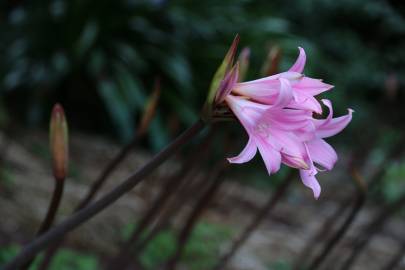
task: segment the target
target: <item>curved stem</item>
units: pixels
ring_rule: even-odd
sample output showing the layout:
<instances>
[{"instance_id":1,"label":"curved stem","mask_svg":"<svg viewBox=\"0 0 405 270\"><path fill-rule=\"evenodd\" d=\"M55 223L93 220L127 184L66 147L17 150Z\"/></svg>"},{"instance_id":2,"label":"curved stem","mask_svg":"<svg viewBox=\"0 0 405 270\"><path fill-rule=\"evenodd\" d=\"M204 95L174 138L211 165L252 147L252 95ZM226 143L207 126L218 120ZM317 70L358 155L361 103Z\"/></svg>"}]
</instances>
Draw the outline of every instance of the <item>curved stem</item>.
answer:
<instances>
[{"instance_id":1,"label":"curved stem","mask_svg":"<svg viewBox=\"0 0 405 270\"><path fill-rule=\"evenodd\" d=\"M137 134L132 141L120 150L120 151L108 165L104 169L97 179L94 181L85 197L80 202L76 207L74 211L78 211L86 206L92 201L94 197L104 184L107 179L116 168L125 158L130 152L137 144L141 136Z\"/></svg>"},{"instance_id":2,"label":"curved stem","mask_svg":"<svg viewBox=\"0 0 405 270\"><path fill-rule=\"evenodd\" d=\"M340 241L355 220L359 212L362 208L365 202L366 197L364 193L359 193L355 200L354 204L349 214L339 229L333 235L324 246L321 251L310 264L308 269L315 270L319 268L322 263Z\"/></svg>"},{"instance_id":3,"label":"curved stem","mask_svg":"<svg viewBox=\"0 0 405 270\"><path fill-rule=\"evenodd\" d=\"M36 235L36 237L38 237L44 233L49 230L53 223L60 204L63 193L64 185L64 179L55 179L55 186L54 191L52 195L51 201L48 207L47 213ZM36 258L34 257L26 263L22 268L23 269L28 269L34 260Z\"/></svg>"},{"instance_id":4,"label":"curved stem","mask_svg":"<svg viewBox=\"0 0 405 270\"><path fill-rule=\"evenodd\" d=\"M50 244L56 241L66 234L79 226L106 208L132 189L134 187L143 179L164 162L168 158L174 154L179 148L188 142L198 134L205 127L205 123L199 119L196 123L182 134L169 145L153 157L149 162L114 189L95 202L77 212L67 219L41 236L36 239L28 245L10 262L3 267L3 270L9 270L16 269L21 266Z\"/></svg>"},{"instance_id":5,"label":"curved stem","mask_svg":"<svg viewBox=\"0 0 405 270\"><path fill-rule=\"evenodd\" d=\"M267 216L271 210L275 207L279 200L283 197L295 176L295 173L292 169L277 189L274 194L271 195L266 203L253 218L251 221L241 234L233 243L229 250L222 256L218 262L212 269L215 270L219 270L224 269L227 264L230 260L237 252L241 246L245 243L254 231L258 228L261 223Z\"/></svg>"},{"instance_id":6,"label":"curved stem","mask_svg":"<svg viewBox=\"0 0 405 270\"><path fill-rule=\"evenodd\" d=\"M189 174L201 161L201 160L205 160L210 148L213 136L213 129L211 129L204 139L202 143L196 147L198 148L191 150L201 154L197 155L194 155L186 160L179 172L171 176L166 183L155 200L145 213L140 219L139 223L129 237L123 244L117 256L111 260L111 262L107 265L106 269L123 269L131 256L133 252L134 247L137 246L137 253L139 250L138 245L138 241L142 234L151 222L159 215L163 208L167 206L167 202L168 200L170 205L170 200L174 193L178 191ZM146 240L143 238L142 242Z\"/></svg>"},{"instance_id":7,"label":"curved stem","mask_svg":"<svg viewBox=\"0 0 405 270\"><path fill-rule=\"evenodd\" d=\"M89 204L94 198L104 185L107 179L118 166L136 146L140 139L144 136L145 132L138 132L134 137L131 142L126 145L122 148L108 165L103 169L101 173L98 177L92 184L86 195L78 204L75 208L73 213L77 212ZM38 265L38 270L46 270L49 266L52 261L53 257L61 246L63 243L64 239L63 237L47 249L41 262L39 266Z\"/></svg>"},{"instance_id":8,"label":"curved stem","mask_svg":"<svg viewBox=\"0 0 405 270\"><path fill-rule=\"evenodd\" d=\"M164 268L166 270L173 270L177 268L177 265L183 253L185 247L189 239L194 228L196 223L203 212L216 194L224 179L223 176L224 170L227 165L228 164L221 160L212 173L210 177L212 182L202 196L197 202L194 206L194 208L188 217L185 223L178 236L176 249L174 255L169 259Z\"/></svg>"}]
</instances>

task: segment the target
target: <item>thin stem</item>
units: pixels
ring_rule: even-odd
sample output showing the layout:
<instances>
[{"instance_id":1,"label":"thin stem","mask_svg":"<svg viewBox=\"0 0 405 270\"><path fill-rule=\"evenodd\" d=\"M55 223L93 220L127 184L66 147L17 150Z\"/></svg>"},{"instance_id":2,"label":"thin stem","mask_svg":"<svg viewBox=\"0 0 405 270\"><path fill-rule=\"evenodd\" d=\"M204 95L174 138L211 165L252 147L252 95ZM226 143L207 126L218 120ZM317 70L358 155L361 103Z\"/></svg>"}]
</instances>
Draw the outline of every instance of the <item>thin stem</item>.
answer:
<instances>
[{"instance_id":1,"label":"thin stem","mask_svg":"<svg viewBox=\"0 0 405 270\"><path fill-rule=\"evenodd\" d=\"M145 133L143 132L138 132L134 137L131 142L123 147L112 160L111 160L91 186L86 195L78 204L75 209L73 213L78 211L88 205L94 198L98 192L103 186L110 175L135 147L139 141ZM63 243L64 237L55 243L45 251L44 257L38 268L40 270L46 270L51 262L54 255Z\"/></svg>"},{"instance_id":2,"label":"thin stem","mask_svg":"<svg viewBox=\"0 0 405 270\"><path fill-rule=\"evenodd\" d=\"M119 185L111 191L95 202L77 212L55 227L51 229L46 233L39 237L29 244L11 261L4 266L3 270L10 270L18 268L50 244L58 240L65 234L76 228L106 208L132 189L155 169L163 163L168 158L174 154L182 146L188 142L193 138L205 127L205 123L199 119L196 123L182 134L169 145L153 157L149 162Z\"/></svg>"},{"instance_id":3,"label":"thin stem","mask_svg":"<svg viewBox=\"0 0 405 270\"><path fill-rule=\"evenodd\" d=\"M298 270L302 268L305 263L307 258L310 258L312 254L317 243L322 240L322 238L329 234L329 233L336 221L345 211L349 207L350 203L342 203L336 210L332 215L325 220L323 224L318 231L306 244L299 255L298 255L293 268L294 270Z\"/></svg>"},{"instance_id":4,"label":"thin stem","mask_svg":"<svg viewBox=\"0 0 405 270\"><path fill-rule=\"evenodd\" d=\"M232 245L229 251L223 256L221 258L217 264L212 270L220 270L224 269L229 260L233 257L242 245L243 245L253 232L255 230L256 230L264 219L275 206L279 200L283 197L295 176L295 172L291 170L289 173L277 189L274 194L270 196L268 201L260 210L257 214L252 220L251 222L245 229L236 241Z\"/></svg>"},{"instance_id":5,"label":"thin stem","mask_svg":"<svg viewBox=\"0 0 405 270\"><path fill-rule=\"evenodd\" d=\"M394 255L387 263L382 269L383 270L394 270L401 262L405 256L405 239L404 239L401 244L397 251Z\"/></svg>"},{"instance_id":6,"label":"thin stem","mask_svg":"<svg viewBox=\"0 0 405 270\"><path fill-rule=\"evenodd\" d=\"M163 212L159 218L159 221L143 239L140 243L136 245L136 248L134 256L137 256L142 253L144 249L151 240L160 232L169 225L171 218L183 208L190 199L194 198L194 194L200 190L202 190L206 185L206 181L197 181L196 184L193 180L195 177L196 171L194 171L190 177L187 177L188 181L182 186L173 202L169 202L169 207Z\"/></svg>"},{"instance_id":7,"label":"thin stem","mask_svg":"<svg viewBox=\"0 0 405 270\"><path fill-rule=\"evenodd\" d=\"M111 174L117 167L127 156L130 152L136 146L138 142L141 137L137 134L131 142L123 147L114 158L104 169L97 179L94 181L85 197L81 200L75 209L75 212L83 208L89 204L93 199L97 193L102 187L108 178Z\"/></svg>"},{"instance_id":8,"label":"thin stem","mask_svg":"<svg viewBox=\"0 0 405 270\"><path fill-rule=\"evenodd\" d=\"M405 203L405 192L399 199L383 208L370 223L365 231L356 238L354 242L352 252L344 262L340 269L345 270L349 270L353 265L360 254L368 244L374 235L378 233L387 221L389 217L398 211Z\"/></svg>"},{"instance_id":9,"label":"thin stem","mask_svg":"<svg viewBox=\"0 0 405 270\"><path fill-rule=\"evenodd\" d=\"M58 211L61 200L63 194L64 184L64 179L55 179L55 185L54 189L50 203L48 207L47 213L44 220L42 222L40 227L37 232L36 237L37 237L49 230L49 229L52 225L55 219L57 211ZM22 268L24 270L29 268L33 261L34 261L35 257L34 257L26 263Z\"/></svg>"},{"instance_id":10,"label":"thin stem","mask_svg":"<svg viewBox=\"0 0 405 270\"><path fill-rule=\"evenodd\" d=\"M204 141L200 144L196 150L201 155L194 155L185 162L179 172L170 177L149 209L145 213L130 236L122 246L119 253L106 268L111 269L124 268L129 263L129 259L133 246L136 245L142 233L146 228L159 213L166 204L172 194L180 188L186 177L196 164L205 158L212 140L213 133L211 129L209 134L205 137Z\"/></svg>"},{"instance_id":11,"label":"thin stem","mask_svg":"<svg viewBox=\"0 0 405 270\"><path fill-rule=\"evenodd\" d=\"M354 179L358 184L358 189L353 208L338 230L332 237L325 245L323 249L318 255L311 263L309 269L313 270L317 269L326 258L329 254L340 241L346 233L362 209L365 204L367 198L364 183L364 181L356 169L353 168ZM376 172L375 171L367 185L370 190L374 188L379 185L386 171L387 166L383 163ZM390 150L384 163L387 163L401 155L404 149L402 144L403 140ZM347 270L349 269L345 267L341 269ZM357 250L352 253L358 252Z\"/></svg>"},{"instance_id":12,"label":"thin stem","mask_svg":"<svg viewBox=\"0 0 405 270\"><path fill-rule=\"evenodd\" d=\"M166 205L169 205L158 218L158 221L148 233L144 238L143 236L139 243L135 243L135 247L131 247L131 258L126 258L122 261L118 261L123 264L115 264L110 266L110 269L118 269L118 267L113 267L119 265L122 269L137 260L139 256L144 250L155 236L164 229L168 227L170 223L171 218L182 209L193 196L196 190L202 190L206 186L206 182L200 181L196 183L192 181L195 176L195 170L191 173L192 176L185 178L189 181L184 182L182 186L175 197L173 198L174 200L167 202ZM143 269L138 267L135 264L133 269L139 270ZM131 259L133 260L131 263Z\"/></svg>"},{"instance_id":13,"label":"thin stem","mask_svg":"<svg viewBox=\"0 0 405 270\"><path fill-rule=\"evenodd\" d=\"M340 241L355 219L358 213L361 209L364 204L365 200L365 194L361 192L356 198L352 209L340 228L336 232L324 246L324 247L312 262L308 268L312 270L316 270L327 257L334 248Z\"/></svg>"},{"instance_id":14,"label":"thin stem","mask_svg":"<svg viewBox=\"0 0 405 270\"><path fill-rule=\"evenodd\" d=\"M218 190L218 189L223 182L223 174L224 164L222 160L216 167L214 171L210 177L212 180L211 184L196 204L193 210L190 214L178 237L177 242L177 247L175 252L171 259L167 263L165 269L168 270L174 270L176 267L180 259L186 244L197 221L207 206Z\"/></svg>"}]
</instances>

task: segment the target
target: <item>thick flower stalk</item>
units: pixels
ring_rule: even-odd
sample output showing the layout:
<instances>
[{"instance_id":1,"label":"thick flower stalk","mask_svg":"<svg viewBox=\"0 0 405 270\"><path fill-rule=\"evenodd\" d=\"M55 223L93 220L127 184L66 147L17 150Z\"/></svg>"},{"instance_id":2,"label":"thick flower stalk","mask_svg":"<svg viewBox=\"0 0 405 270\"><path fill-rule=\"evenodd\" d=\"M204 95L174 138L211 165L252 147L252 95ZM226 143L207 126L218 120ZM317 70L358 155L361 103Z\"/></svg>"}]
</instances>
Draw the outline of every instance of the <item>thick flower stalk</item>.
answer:
<instances>
[{"instance_id":1,"label":"thick flower stalk","mask_svg":"<svg viewBox=\"0 0 405 270\"><path fill-rule=\"evenodd\" d=\"M331 102L325 99L321 102L330 110L326 119L314 119L313 114L322 114L322 106L315 96L331 89L333 86L325 83L320 80L304 76L303 72L306 60L305 49L299 48L300 53L298 59L288 71L253 81L238 83L238 65L229 71L221 82L216 100L217 105L225 102L246 130L249 136L248 143L239 155L228 159L232 163L244 163L249 161L259 152L263 159L269 174L275 173L280 169L281 163L300 170L300 175L304 185L312 189L315 198L319 197L321 188L315 176L320 170L331 170L338 159L334 149L324 139L332 136L343 130L351 120L353 111L349 109L348 115L333 118L333 111Z\"/></svg>"}]
</instances>

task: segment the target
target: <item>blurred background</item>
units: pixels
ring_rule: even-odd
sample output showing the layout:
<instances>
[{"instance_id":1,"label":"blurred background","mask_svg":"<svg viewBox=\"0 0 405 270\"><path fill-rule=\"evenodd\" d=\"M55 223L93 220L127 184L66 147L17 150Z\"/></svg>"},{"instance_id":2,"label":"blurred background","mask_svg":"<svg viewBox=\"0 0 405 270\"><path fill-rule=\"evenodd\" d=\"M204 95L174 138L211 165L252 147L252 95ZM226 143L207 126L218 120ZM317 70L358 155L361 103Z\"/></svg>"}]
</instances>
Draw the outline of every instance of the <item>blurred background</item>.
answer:
<instances>
[{"instance_id":1,"label":"blurred background","mask_svg":"<svg viewBox=\"0 0 405 270\"><path fill-rule=\"evenodd\" d=\"M69 124L71 145L70 172L58 220L63 220L86 193L88 186L123 146L131 141L139 128L140 120L155 86L156 77L160 80L160 100L147 133L102 189L108 191L198 118L213 75L237 33L241 36L240 48L249 47L251 51L247 81L264 75L271 59L280 72L288 69L298 55L298 46L305 48L307 55L306 75L322 79L336 87L322 96L333 101L336 116L345 114L348 107L355 109L353 121L345 131L328 141L337 149L340 159L333 172L321 173L320 177L323 193L317 202L297 178L272 211L228 264L228 269L296 269L293 265L310 265L355 207L360 196L354 180L373 183L348 229L322 262L323 269L333 269L356 249L357 238L381 212L394 205L405 193L404 129L405 125L404 91L405 83L405 6L402 0L383 1L365 0L354 1L312 0L281 1L239 0L206 1L161 0L138 1L44 0L40 1L6 0L0 3L0 124L1 131L0 160L0 264L10 260L24 242L31 240L44 215L52 190L53 182L49 164L48 131L50 112L56 102L63 104ZM228 168L225 173L225 180L194 227L179 261L181 269L211 269L265 203L270 195L275 194L289 173L285 168L275 176L268 176L259 157L254 163ZM181 170L186 160L195 154L198 140L169 162L138 188L90 222L70 235L49 269L98 269L119 250L119 243L126 239L162 188L165 179ZM353 264L353 269L385 269L402 252L405 245L405 225L403 204L397 204L372 238ZM205 180L219 161L240 151L246 140L245 132L237 123L224 123L219 126L210 140L211 152L188 177ZM190 198L184 201L185 207L150 242L139 257L143 269L155 269L175 253L176 238L183 222L194 203ZM308 244L329 218L336 220L328 231L311 246L312 255L305 256L307 263L297 262ZM404 259L397 262L394 269L405 269ZM229 147L224 146L223 140L231 142Z\"/></svg>"}]
</instances>

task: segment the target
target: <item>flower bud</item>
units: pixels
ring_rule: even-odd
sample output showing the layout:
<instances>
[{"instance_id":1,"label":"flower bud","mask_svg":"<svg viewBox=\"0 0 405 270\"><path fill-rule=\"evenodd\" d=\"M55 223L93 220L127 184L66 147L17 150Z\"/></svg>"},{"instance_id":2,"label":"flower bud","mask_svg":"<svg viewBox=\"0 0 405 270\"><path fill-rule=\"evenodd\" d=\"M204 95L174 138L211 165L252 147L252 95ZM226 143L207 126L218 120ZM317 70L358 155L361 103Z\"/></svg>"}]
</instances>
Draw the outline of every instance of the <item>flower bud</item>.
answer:
<instances>
[{"instance_id":1,"label":"flower bud","mask_svg":"<svg viewBox=\"0 0 405 270\"><path fill-rule=\"evenodd\" d=\"M224 58L224 59L214 75L212 80L206 101L203 113L203 118L207 119L211 118L212 109L214 108L216 99L218 95L218 91L222 82L233 67L233 64L239 41L239 35L236 35L232 44L230 48Z\"/></svg>"},{"instance_id":2,"label":"flower bud","mask_svg":"<svg viewBox=\"0 0 405 270\"><path fill-rule=\"evenodd\" d=\"M63 180L67 176L68 166L68 128L63 108L60 104L55 104L52 111L50 123L50 147L52 162L52 166L53 172L55 179L59 180Z\"/></svg>"},{"instance_id":3,"label":"flower bud","mask_svg":"<svg viewBox=\"0 0 405 270\"><path fill-rule=\"evenodd\" d=\"M238 59L239 65L239 76L238 81L241 82L245 80L246 74L248 70L249 66L250 58L250 49L247 47L245 47L241 52L239 56L239 61Z\"/></svg>"},{"instance_id":4,"label":"flower bud","mask_svg":"<svg viewBox=\"0 0 405 270\"><path fill-rule=\"evenodd\" d=\"M281 58L281 54L282 54L281 50L279 46L272 46L269 50L267 57L264 63L263 64L262 70L261 72L263 76L268 76L276 74L279 70L279 66Z\"/></svg>"},{"instance_id":5,"label":"flower bud","mask_svg":"<svg viewBox=\"0 0 405 270\"><path fill-rule=\"evenodd\" d=\"M154 88L152 93L148 99L147 103L144 110L141 120L138 131L138 134L143 135L147 130L156 112L157 105L160 95L160 90L161 88L160 83L160 79L156 77L155 81Z\"/></svg>"},{"instance_id":6,"label":"flower bud","mask_svg":"<svg viewBox=\"0 0 405 270\"><path fill-rule=\"evenodd\" d=\"M238 61L232 69L228 72L223 80L221 80L220 84L216 93L215 102L217 104L223 102L226 96L229 95L233 88L236 83L238 82L240 65Z\"/></svg>"}]
</instances>

